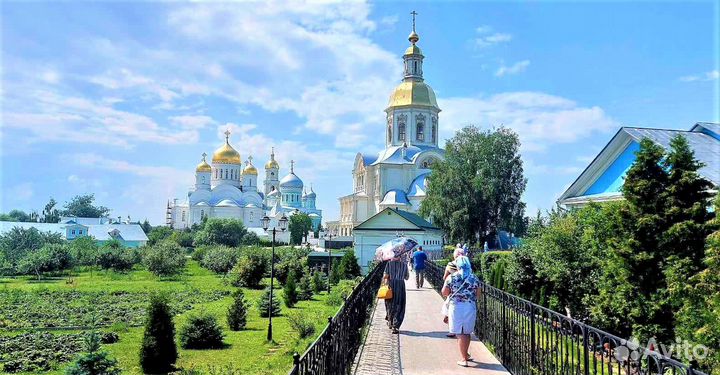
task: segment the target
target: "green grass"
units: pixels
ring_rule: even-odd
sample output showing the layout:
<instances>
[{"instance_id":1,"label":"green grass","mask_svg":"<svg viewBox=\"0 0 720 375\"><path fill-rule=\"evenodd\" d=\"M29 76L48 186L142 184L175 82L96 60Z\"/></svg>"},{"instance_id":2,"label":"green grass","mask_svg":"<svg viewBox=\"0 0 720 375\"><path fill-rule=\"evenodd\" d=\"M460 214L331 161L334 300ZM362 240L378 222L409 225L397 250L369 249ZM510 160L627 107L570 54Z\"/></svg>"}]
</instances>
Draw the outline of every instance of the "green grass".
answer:
<instances>
[{"instance_id":1,"label":"green grass","mask_svg":"<svg viewBox=\"0 0 720 375\"><path fill-rule=\"evenodd\" d=\"M224 317L233 298L227 297L217 301L195 305L192 310L175 317L176 331L186 322L188 315L198 311L205 311L217 317L224 329L226 348L218 350L184 350L179 348L180 358L177 365L184 368L194 368L205 373L210 368L234 368L234 373L249 374L287 374L292 364L292 356L294 352L302 353L314 341L315 337L299 340L288 324L287 318L283 316L273 318L274 343L266 342L268 318L260 318L255 304L263 291L245 289L245 295L250 304L247 329L237 332L229 331ZM190 287L208 291L235 289L221 277L198 266L196 262L190 261L183 275L172 279L159 279L143 269L123 274L111 272L85 270L76 274L37 282L29 278L0 279L0 290L18 289L29 291L41 288L52 290L105 291L167 291L172 298L172 291ZM139 353L143 332L143 327L132 327L120 333L120 342L103 346L119 361L124 374L142 374L139 365ZM310 301L301 301L292 310L303 311L315 325L318 335L327 323L327 318L334 315L339 307L324 304L327 295L323 293ZM57 368L43 374L62 374L67 364L60 364ZM276 297L281 298L282 292L276 282ZM1 334L15 334L21 331L5 332ZM282 305L283 313L291 310ZM70 277L74 282L65 282ZM73 331L53 331L57 333Z\"/></svg>"}]
</instances>

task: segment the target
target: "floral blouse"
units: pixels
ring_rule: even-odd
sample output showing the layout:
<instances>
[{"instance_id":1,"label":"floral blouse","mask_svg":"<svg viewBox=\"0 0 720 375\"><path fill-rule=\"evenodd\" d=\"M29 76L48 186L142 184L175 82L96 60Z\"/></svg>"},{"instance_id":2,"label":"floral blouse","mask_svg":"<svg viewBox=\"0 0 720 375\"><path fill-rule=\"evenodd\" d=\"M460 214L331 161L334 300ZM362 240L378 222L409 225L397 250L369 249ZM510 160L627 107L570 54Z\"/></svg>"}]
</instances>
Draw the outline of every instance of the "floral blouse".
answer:
<instances>
[{"instance_id":1,"label":"floral blouse","mask_svg":"<svg viewBox=\"0 0 720 375\"><path fill-rule=\"evenodd\" d=\"M477 297L476 292L480 285L479 279L473 274L469 275L466 279L462 279L460 272L456 272L446 278L444 285L450 289L450 295L452 298L452 302L456 303L463 302L476 302Z\"/></svg>"}]
</instances>

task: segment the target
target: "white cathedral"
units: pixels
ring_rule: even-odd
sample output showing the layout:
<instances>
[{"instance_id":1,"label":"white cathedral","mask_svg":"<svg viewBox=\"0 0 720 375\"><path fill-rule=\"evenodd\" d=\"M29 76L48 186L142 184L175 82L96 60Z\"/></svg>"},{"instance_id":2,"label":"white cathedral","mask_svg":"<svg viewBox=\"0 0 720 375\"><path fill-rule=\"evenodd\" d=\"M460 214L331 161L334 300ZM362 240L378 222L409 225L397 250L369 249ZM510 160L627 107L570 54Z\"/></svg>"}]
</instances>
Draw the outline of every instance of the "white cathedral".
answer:
<instances>
[{"instance_id":1,"label":"white cathedral","mask_svg":"<svg viewBox=\"0 0 720 375\"><path fill-rule=\"evenodd\" d=\"M231 146L229 140L230 132L226 131L225 143L213 153L211 165L207 163L204 152L201 163L197 165L195 172L195 186L189 190L186 198L182 201L175 199L167 204L166 224L175 229L184 229L201 222L205 217L230 218L241 219L247 228L253 229L262 228L261 219L266 215L271 218L271 228L282 215L289 216L299 212L307 213L312 220L314 230L320 225L322 218L322 211L316 208L316 194L311 187L306 191L302 180L294 173L294 161L291 161L289 173L279 180L280 166L275 159L274 148L271 152L270 159L265 165L265 176L261 192L258 188L258 170L253 164L251 155L243 164L240 153Z\"/></svg>"},{"instance_id":2,"label":"white cathedral","mask_svg":"<svg viewBox=\"0 0 720 375\"><path fill-rule=\"evenodd\" d=\"M352 172L354 193L339 198L341 208L339 221L327 222L327 228L341 237L349 237L353 235L353 228L385 208L395 208L405 211L416 212L425 196L427 185L427 177L434 162L444 158L444 150L438 147L438 116L440 111L435 94L431 87L424 82L423 73L423 64L424 56L417 44L419 37L415 31L413 21L413 30L408 39L411 44L404 53L404 78L390 96L388 105L385 110L387 123L385 127L386 148L375 155L356 154Z\"/></svg>"}]
</instances>

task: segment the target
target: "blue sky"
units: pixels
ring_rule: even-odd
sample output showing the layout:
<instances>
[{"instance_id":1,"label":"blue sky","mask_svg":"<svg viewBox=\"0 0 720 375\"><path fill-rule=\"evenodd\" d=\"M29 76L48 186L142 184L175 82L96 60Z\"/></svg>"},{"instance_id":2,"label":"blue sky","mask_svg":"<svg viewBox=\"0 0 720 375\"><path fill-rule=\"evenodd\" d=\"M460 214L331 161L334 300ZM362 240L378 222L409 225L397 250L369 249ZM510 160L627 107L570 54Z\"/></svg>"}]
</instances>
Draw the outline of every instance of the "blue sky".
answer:
<instances>
[{"instance_id":1,"label":"blue sky","mask_svg":"<svg viewBox=\"0 0 720 375\"><path fill-rule=\"evenodd\" d=\"M113 208L113 214L162 223L167 198L184 196L193 181L193 171L203 152L210 153L220 145L224 129L232 129L231 142L244 158L251 154L260 167L274 145L284 173L294 158L298 173L308 186L312 182L326 221L338 218L338 197L350 193L352 161L356 152L377 152L383 147L384 109L391 91L401 78L401 54L407 46L411 10L416 10L426 81L435 89L440 107L440 139L448 139L465 124L512 127L520 135L528 185L525 197L530 213L548 208L622 125L684 129L699 121L718 121L718 1L689 2L451 2L255 3L107 2L2 2L2 99L0 211L41 209L50 196L62 202L77 194L95 193L99 203Z\"/></svg>"}]
</instances>

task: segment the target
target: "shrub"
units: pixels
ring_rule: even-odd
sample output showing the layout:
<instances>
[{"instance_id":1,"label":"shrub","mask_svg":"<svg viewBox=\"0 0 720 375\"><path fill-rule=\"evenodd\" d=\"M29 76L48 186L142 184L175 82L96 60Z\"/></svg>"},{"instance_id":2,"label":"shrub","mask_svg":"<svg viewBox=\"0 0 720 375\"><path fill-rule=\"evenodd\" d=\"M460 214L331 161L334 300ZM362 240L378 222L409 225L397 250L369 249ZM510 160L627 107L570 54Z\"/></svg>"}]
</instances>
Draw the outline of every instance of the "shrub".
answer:
<instances>
[{"instance_id":1,"label":"shrub","mask_svg":"<svg viewBox=\"0 0 720 375\"><path fill-rule=\"evenodd\" d=\"M315 294L319 294L324 290L327 288L327 284L325 283L324 276L319 271L315 270L313 274L311 282L313 291Z\"/></svg>"},{"instance_id":2,"label":"shrub","mask_svg":"<svg viewBox=\"0 0 720 375\"><path fill-rule=\"evenodd\" d=\"M247 232L241 220L236 219L218 218L209 218L204 222L202 229L195 234L194 242L195 246L215 244L228 246L232 247L241 245L241 241Z\"/></svg>"},{"instance_id":3,"label":"shrub","mask_svg":"<svg viewBox=\"0 0 720 375\"><path fill-rule=\"evenodd\" d=\"M334 285L338 283L341 279L342 277L340 268L338 264L338 262L332 262L332 267L330 271L329 282Z\"/></svg>"},{"instance_id":4,"label":"shrub","mask_svg":"<svg viewBox=\"0 0 720 375\"><path fill-rule=\"evenodd\" d=\"M216 273L225 274L229 272L238 261L238 251L236 248L232 248L225 246L214 246L210 247L206 247L201 262L202 266Z\"/></svg>"},{"instance_id":5,"label":"shrub","mask_svg":"<svg viewBox=\"0 0 720 375\"><path fill-rule=\"evenodd\" d=\"M299 281L297 286L298 292L298 300L310 300L313 294L311 278L310 270L306 267L303 271L302 275Z\"/></svg>"},{"instance_id":6,"label":"shrub","mask_svg":"<svg viewBox=\"0 0 720 375\"><path fill-rule=\"evenodd\" d=\"M247 319L247 311L248 305L243 293L242 289L237 289L233 296L234 298L233 302L230 306L227 313L227 321L229 328L233 331L238 331L243 329L246 327Z\"/></svg>"},{"instance_id":7,"label":"shrub","mask_svg":"<svg viewBox=\"0 0 720 375\"><path fill-rule=\"evenodd\" d=\"M267 264L265 258L260 254L255 251L249 251L242 254L234 268L231 270L232 284L237 287L244 287L257 288L259 285L266 272Z\"/></svg>"},{"instance_id":8,"label":"shrub","mask_svg":"<svg viewBox=\"0 0 720 375\"><path fill-rule=\"evenodd\" d=\"M176 243L169 241L165 241L145 249L143 256L143 262L149 271L158 276L166 276L175 275L181 273L185 266L186 260L183 249Z\"/></svg>"},{"instance_id":9,"label":"shrub","mask_svg":"<svg viewBox=\"0 0 720 375\"><path fill-rule=\"evenodd\" d=\"M355 280L341 280L332 290L325 302L329 305L334 306L338 306L342 304L350 295L353 291L355 287L360 283L356 278Z\"/></svg>"},{"instance_id":10,"label":"shrub","mask_svg":"<svg viewBox=\"0 0 720 375\"><path fill-rule=\"evenodd\" d=\"M193 242L194 240L192 232L188 231L176 231L168 238L172 241L180 246L185 248L189 248L193 246Z\"/></svg>"},{"instance_id":11,"label":"shrub","mask_svg":"<svg viewBox=\"0 0 720 375\"><path fill-rule=\"evenodd\" d=\"M210 248L211 247L205 246L198 246L200 247L195 247L191 255L191 258L199 263L202 263L202 259L203 261L205 255Z\"/></svg>"},{"instance_id":12,"label":"shrub","mask_svg":"<svg viewBox=\"0 0 720 375\"><path fill-rule=\"evenodd\" d=\"M92 266L96 264L99 250L98 246L94 238L90 236L82 236L71 241L69 245L71 254L74 259L76 264L86 266Z\"/></svg>"},{"instance_id":13,"label":"shrub","mask_svg":"<svg viewBox=\"0 0 720 375\"><path fill-rule=\"evenodd\" d=\"M346 251L342 258L338 267L340 275L343 279L351 279L361 275L361 269L358 263L358 259L355 255L354 250L350 249L351 250Z\"/></svg>"},{"instance_id":14,"label":"shrub","mask_svg":"<svg viewBox=\"0 0 720 375\"><path fill-rule=\"evenodd\" d=\"M290 257L283 259L277 256L276 255L276 260L275 275L276 279L283 285L287 282L288 275L292 272L299 274L302 272L303 266L303 260L296 258L290 258ZM282 259L278 262L276 261L278 258Z\"/></svg>"},{"instance_id":15,"label":"shrub","mask_svg":"<svg viewBox=\"0 0 720 375\"><path fill-rule=\"evenodd\" d=\"M119 375L121 371L116 360L109 357L106 351L101 350L101 336L96 332L91 332L86 338L85 342L86 348L86 352L80 355L73 364L68 367L65 372L66 375Z\"/></svg>"},{"instance_id":16,"label":"shrub","mask_svg":"<svg viewBox=\"0 0 720 375\"><path fill-rule=\"evenodd\" d=\"M312 336L315 332L315 326L308 317L304 313L300 312L289 312L287 316L290 326L297 334L300 339L303 339Z\"/></svg>"},{"instance_id":17,"label":"shrub","mask_svg":"<svg viewBox=\"0 0 720 375\"><path fill-rule=\"evenodd\" d=\"M187 323L181 328L179 332L181 347L185 349L215 349L224 347L223 340L224 336L221 328L214 316L206 313L200 313L202 314L190 316Z\"/></svg>"},{"instance_id":18,"label":"shrub","mask_svg":"<svg viewBox=\"0 0 720 375\"><path fill-rule=\"evenodd\" d=\"M268 317L271 313L273 317L278 316L281 314L281 309L279 301L276 295L273 295L272 304L270 306L270 290L268 287L258 301L257 306L261 317Z\"/></svg>"},{"instance_id":19,"label":"shrub","mask_svg":"<svg viewBox=\"0 0 720 375\"><path fill-rule=\"evenodd\" d=\"M153 374L168 373L174 369L174 365L177 360L178 355L174 337L175 332L173 323L171 310L166 297L159 295L152 295L150 302L140 354L140 362L143 372Z\"/></svg>"},{"instance_id":20,"label":"shrub","mask_svg":"<svg viewBox=\"0 0 720 375\"><path fill-rule=\"evenodd\" d=\"M295 271L291 271L288 277L285 285L283 289L283 297L285 305L289 308L291 308L297 303L298 299L298 294L296 284L296 275Z\"/></svg>"},{"instance_id":21,"label":"shrub","mask_svg":"<svg viewBox=\"0 0 720 375\"><path fill-rule=\"evenodd\" d=\"M99 251L98 260L98 265L103 269L113 269L117 271L126 271L131 270L134 265L140 262L140 257L139 253L136 249L124 247L118 240L110 240L103 245Z\"/></svg>"},{"instance_id":22,"label":"shrub","mask_svg":"<svg viewBox=\"0 0 720 375\"><path fill-rule=\"evenodd\" d=\"M58 271L70 268L73 262L67 245L61 244L48 244L37 250L31 252L21 259L17 267L18 272L25 274L35 274L39 280L43 273Z\"/></svg>"}]
</instances>

